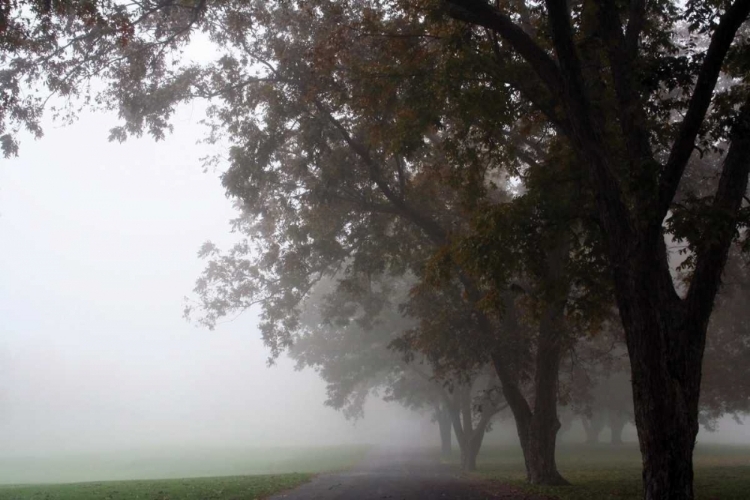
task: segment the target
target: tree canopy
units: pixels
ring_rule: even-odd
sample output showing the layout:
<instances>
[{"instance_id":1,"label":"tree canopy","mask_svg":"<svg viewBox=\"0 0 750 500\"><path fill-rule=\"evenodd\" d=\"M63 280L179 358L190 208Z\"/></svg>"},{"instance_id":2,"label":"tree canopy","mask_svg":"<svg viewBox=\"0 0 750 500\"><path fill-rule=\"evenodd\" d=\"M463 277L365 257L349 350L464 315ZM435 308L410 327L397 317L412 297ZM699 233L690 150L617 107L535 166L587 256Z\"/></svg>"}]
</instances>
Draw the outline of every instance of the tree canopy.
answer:
<instances>
[{"instance_id":1,"label":"tree canopy","mask_svg":"<svg viewBox=\"0 0 750 500\"><path fill-rule=\"evenodd\" d=\"M417 282L403 308L417 323L392 345L404 354L428 357L437 375L469 373L491 362L516 422L530 482L563 483L554 461L561 362L578 341L600 330L614 306L619 313L630 363L635 419L644 461L644 497L692 499L692 451L699 426L702 382L728 378L717 358L737 363L746 357L742 321L714 319L711 344L706 338L722 276L741 272L726 265L730 249L747 250L750 95L748 91L748 0L714 2L559 0L541 2L468 0L370 1L128 1L17 0L0 6L0 79L3 88L0 124L4 154L17 154L19 128L41 135L40 120L50 94L68 98L52 111L67 120L85 106L116 110L122 122L110 131L113 141L145 133L163 140L177 104L195 99L208 99L209 140L230 143L226 161L222 182L240 211L234 228L246 238L227 252L206 244L207 268L196 286L197 304L189 307L208 327L227 314L261 305L263 337L274 357L293 345L303 326L302 303L320 281L336 276L343 291L377 275L381 283L412 275ZM725 412L743 406L707 390L706 396ZM188 56L191 48L210 45L212 53L203 60ZM669 251L675 244L684 246L679 264ZM720 307L734 308L728 295L718 299Z\"/></svg>"}]
</instances>

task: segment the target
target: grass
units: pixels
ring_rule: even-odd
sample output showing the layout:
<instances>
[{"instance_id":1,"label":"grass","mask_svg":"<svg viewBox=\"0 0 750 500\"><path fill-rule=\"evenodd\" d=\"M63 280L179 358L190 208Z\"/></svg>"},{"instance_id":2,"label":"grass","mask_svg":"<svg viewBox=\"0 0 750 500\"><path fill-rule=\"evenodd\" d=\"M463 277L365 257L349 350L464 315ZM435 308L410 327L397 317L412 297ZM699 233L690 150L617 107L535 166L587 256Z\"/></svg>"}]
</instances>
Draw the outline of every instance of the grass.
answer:
<instances>
[{"instance_id":1,"label":"grass","mask_svg":"<svg viewBox=\"0 0 750 500\"><path fill-rule=\"evenodd\" d=\"M488 448L481 453L478 461L480 477L513 484L526 491L564 500L639 500L642 494L641 459L637 446L633 444L614 447L608 445L590 446L563 445L559 447L557 457L558 468L562 474L573 485L564 487L539 487L526 484L523 462L518 450L510 448ZM701 500L745 500L750 498L750 446L697 445L694 460L696 499Z\"/></svg>"},{"instance_id":2,"label":"grass","mask_svg":"<svg viewBox=\"0 0 750 500\"><path fill-rule=\"evenodd\" d=\"M9 486L0 486L0 500L128 500L134 499L147 500L231 500L264 498L274 493L295 487L309 480L313 474L297 473L290 474L246 476L138 481L137 480L49 485Z\"/></svg>"},{"instance_id":3,"label":"grass","mask_svg":"<svg viewBox=\"0 0 750 500\"><path fill-rule=\"evenodd\" d=\"M226 450L159 450L37 458L32 457L0 460L0 482L12 482L17 484L0 484L0 500L241 500L260 499L309 481L315 473L346 469L361 459L367 451L366 446L342 446L310 448L261 448ZM53 481L64 484L20 484ZM64 482L69 480L94 482Z\"/></svg>"},{"instance_id":4,"label":"grass","mask_svg":"<svg viewBox=\"0 0 750 500\"><path fill-rule=\"evenodd\" d=\"M223 448L164 448L148 450L136 450L93 454L73 454L37 457L10 457L0 458L0 484L62 483L92 481L164 479L176 479L198 477L255 475L274 475L294 472L314 473L345 468L358 461L367 450L367 446L332 446L328 447L264 447L227 449Z\"/></svg>"}]
</instances>

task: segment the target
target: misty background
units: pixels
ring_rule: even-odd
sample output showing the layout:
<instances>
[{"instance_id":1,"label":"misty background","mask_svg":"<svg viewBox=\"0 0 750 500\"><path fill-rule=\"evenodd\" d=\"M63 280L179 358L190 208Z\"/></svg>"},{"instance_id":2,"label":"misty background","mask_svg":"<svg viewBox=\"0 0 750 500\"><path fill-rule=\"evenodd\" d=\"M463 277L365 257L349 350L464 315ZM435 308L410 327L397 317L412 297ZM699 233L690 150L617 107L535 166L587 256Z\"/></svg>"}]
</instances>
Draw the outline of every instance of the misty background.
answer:
<instances>
[{"instance_id":1,"label":"misty background","mask_svg":"<svg viewBox=\"0 0 750 500\"><path fill-rule=\"evenodd\" d=\"M354 425L337 412L324 406L325 387L313 371L295 372L291 361L283 357L275 367L266 367L268 353L257 334L253 312L221 325L212 332L186 322L181 316L183 303L203 265L196 252L203 241L231 242L228 221L235 215L215 172L204 173L198 160L207 150L195 144L204 131L197 123L200 114L190 108L181 110L176 133L160 144L146 138L121 144L106 142L107 132L114 120L103 115L86 115L71 127L50 127L43 141L27 141L22 157L3 162L0 172L0 304L3 319L0 347L0 454L8 455L97 450L166 445L254 446L346 443L404 439L430 432L431 423L413 418L404 422L405 409L383 404L371 409L383 414Z\"/></svg>"},{"instance_id":2,"label":"misty background","mask_svg":"<svg viewBox=\"0 0 750 500\"><path fill-rule=\"evenodd\" d=\"M209 239L220 245L232 242L228 221L236 215L215 172L203 172L199 159L209 151L197 142L203 135L200 110L193 106L179 109L174 134L158 144L148 137L120 144L107 142L108 129L117 122L113 116L85 114L72 127L47 125L43 140L24 139L22 156L0 163L0 441L0 458L62 455L148 448L314 446L360 443L439 445L438 432L430 418L375 399L368 401L364 419L355 424L325 405L325 385L311 369L296 373L292 362L283 356L273 368L266 367L267 354L256 328L254 310L220 325L212 332L185 322L180 313L204 264L196 256L201 243ZM750 444L750 429L725 418L715 433L700 432L699 440ZM488 441L518 446L509 418L486 437ZM629 425L624 438L635 441L634 428ZM561 439L580 440L581 433L571 432Z\"/></svg>"}]
</instances>

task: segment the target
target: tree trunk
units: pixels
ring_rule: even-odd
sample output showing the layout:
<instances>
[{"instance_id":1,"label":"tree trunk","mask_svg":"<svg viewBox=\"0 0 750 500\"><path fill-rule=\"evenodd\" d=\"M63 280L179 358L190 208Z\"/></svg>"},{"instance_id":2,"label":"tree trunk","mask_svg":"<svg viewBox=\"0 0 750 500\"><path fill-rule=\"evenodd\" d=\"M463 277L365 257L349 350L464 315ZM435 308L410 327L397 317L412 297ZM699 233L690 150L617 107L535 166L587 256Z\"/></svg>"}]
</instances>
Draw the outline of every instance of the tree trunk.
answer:
<instances>
[{"instance_id":1,"label":"tree trunk","mask_svg":"<svg viewBox=\"0 0 750 500\"><path fill-rule=\"evenodd\" d=\"M561 345L558 331L559 325L556 320L561 320L557 313L562 311L549 311L548 317L542 319L535 377L535 406L529 427L528 444L529 455L527 462L530 483L534 484L555 485L569 484L557 471L555 456L557 434L561 426L557 413L557 399Z\"/></svg>"},{"instance_id":2,"label":"tree trunk","mask_svg":"<svg viewBox=\"0 0 750 500\"><path fill-rule=\"evenodd\" d=\"M695 440L698 432L698 405L701 374L701 362L706 331L702 325L688 324L680 332L670 326L682 323L678 314L666 320L662 317L655 327L651 327L641 334L629 335L628 346L630 352L635 416L643 462L644 499L693 500L693 478L692 457Z\"/></svg>"},{"instance_id":3,"label":"tree trunk","mask_svg":"<svg viewBox=\"0 0 750 500\"><path fill-rule=\"evenodd\" d=\"M622 433L627 421L624 415L618 412L612 411L611 410L609 418L609 423L611 434L611 438L610 443L613 445L619 445L623 444L622 437Z\"/></svg>"},{"instance_id":4,"label":"tree trunk","mask_svg":"<svg viewBox=\"0 0 750 500\"><path fill-rule=\"evenodd\" d=\"M502 353L493 354L493 363L501 381L503 393L514 416L520 443L523 451L527 473L527 479L531 484L550 485L562 485L569 484L557 470L555 455L557 433L561 426L557 413L557 404L560 362L566 337L564 326L564 318L569 286L564 270L570 258L568 241L563 239L549 253L547 258L549 286L545 299L546 306L540 321L535 363L534 386L534 404L533 411L520 389L516 376L508 371L509 364L504 362ZM504 315L505 327L512 331L514 319L511 304Z\"/></svg>"},{"instance_id":5,"label":"tree trunk","mask_svg":"<svg viewBox=\"0 0 750 500\"><path fill-rule=\"evenodd\" d=\"M693 500L693 484L692 454L698 429L698 409L703 353L711 307L693 305L688 299L681 299L675 290L669 268L665 243L662 238L655 246L646 246L634 258L636 268L644 272L622 269L614 273L617 302L625 333L631 369L635 420L643 462L644 499L649 500ZM709 306L715 294L711 294Z\"/></svg>"},{"instance_id":6,"label":"tree trunk","mask_svg":"<svg viewBox=\"0 0 750 500\"><path fill-rule=\"evenodd\" d=\"M452 424L450 412L447 408L441 407L438 412L437 417L437 421L439 426L441 441L441 453L444 458L450 457L452 453Z\"/></svg>"},{"instance_id":7,"label":"tree trunk","mask_svg":"<svg viewBox=\"0 0 750 500\"><path fill-rule=\"evenodd\" d=\"M569 484L558 472L555 458L556 436L560 426L556 411L556 387L554 392L555 396L554 404L550 405L548 400L546 405L538 399L537 404L537 411L533 413L519 389L517 384L508 375L500 364L496 364L496 369L505 379L502 384L503 392L513 414L525 462L528 482L541 485L562 485ZM550 370L557 374L557 367L551 366Z\"/></svg>"},{"instance_id":8,"label":"tree trunk","mask_svg":"<svg viewBox=\"0 0 750 500\"><path fill-rule=\"evenodd\" d=\"M528 479L531 484L550 485L565 485L569 484L557 470L555 455L556 443L556 436L560 426L559 422L553 425L548 424L542 425L534 425L540 420L535 418L532 424L532 431L529 435L529 456L526 462L527 466Z\"/></svg>"},{"instance_id":9,"label":"tree trunk","mask_svg":"<svg viewBox=\"0 0 750 500\"><path fill-rule=\"evenodd\" d=\"M548 274L551 284L546 299L547 305L540 321L534 383L534 409L529 426L527 467L529 475L529 482L533 484L556 485L569 484L557 470L555 455L557 434L561 426L557 412L557 405L560 362L566 335L563 325L569 287L565 274L565 267L570 257L568 240L562 240L547 256Z\"/></svg>"},{"instance_id":10,"label":"tree trunk","mask_svg":"<svg viewBox=\"0 0 750 500\"><path fill-rule=\"evenodd\" d=\"M589 418L586 416L581 416L581 420L586 436L586 444L594 445L599 443L599 437L604 427L604 421L601 414L595 413Z\"/></svg>"},{"instance_id":11,"label":"tree trunk","mask_svg":"<svg viewBox=\"0 0 750 500\"><path fill-rule=\"evenodd\" d=\"M465 406L470 401L466 396L464 387L459 386L454 389L452 401L448 401L449 412L453 429L455 433L460 452L461 460L461 468L466 469L469 454L470 438L472 433L471 410L470 405L468 408L469 416L468 420L465 418L467 409Z\"/></svg>"},{"instance_id":12,"label":"tree trunk","mask_svg":"<svg viewBox=\"0 0 750 500\"><path fill-rule=\"evenodd\" d=\"M469 443L469 446L467 448L466 453L462 453L462 468L467 471L475 471L477 468L477 459L479 451L481 447L481 438L479 444L473 443Z\"/></svg>"},{"instance_id":13,"label":"tree trunk","mask_svg":"<svg viewBox=\"0 0 750 500\"><path fill-rule=\"evenodd\" d=\"M489 423L498 410L494 407L489 409L485 406L478 421L474 427L472 405L472 394L471 387L462 386L455 389L452 400L448 400L448 414L451 419L461 455L461 468L468 471L476 471L477 458Z\"/></svg>"}]
</instances>

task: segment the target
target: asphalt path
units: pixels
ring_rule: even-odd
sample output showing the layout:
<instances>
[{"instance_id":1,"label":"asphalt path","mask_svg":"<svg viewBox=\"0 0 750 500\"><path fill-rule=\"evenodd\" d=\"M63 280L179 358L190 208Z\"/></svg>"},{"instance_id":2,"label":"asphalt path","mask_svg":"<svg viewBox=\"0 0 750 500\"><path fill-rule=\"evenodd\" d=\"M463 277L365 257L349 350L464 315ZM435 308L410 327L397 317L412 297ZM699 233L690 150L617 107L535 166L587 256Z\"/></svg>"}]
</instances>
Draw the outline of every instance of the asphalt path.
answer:
<instances>
[{"instance_id":1,"label":"asphalt path","mask_svg":"<svg viewBox=\"0 0 750 500\"><path fill-rule=\"evenodd\" d=\"M541 497L528 495L506 485L482 481L462 473L457 467L441 463L434 454L418 450L379 449L371 452L357 465L346 471L319 475L310 482L295 489L273 496L271 500L450 500L541 500Z\"/></svg>"}]
</instances>

